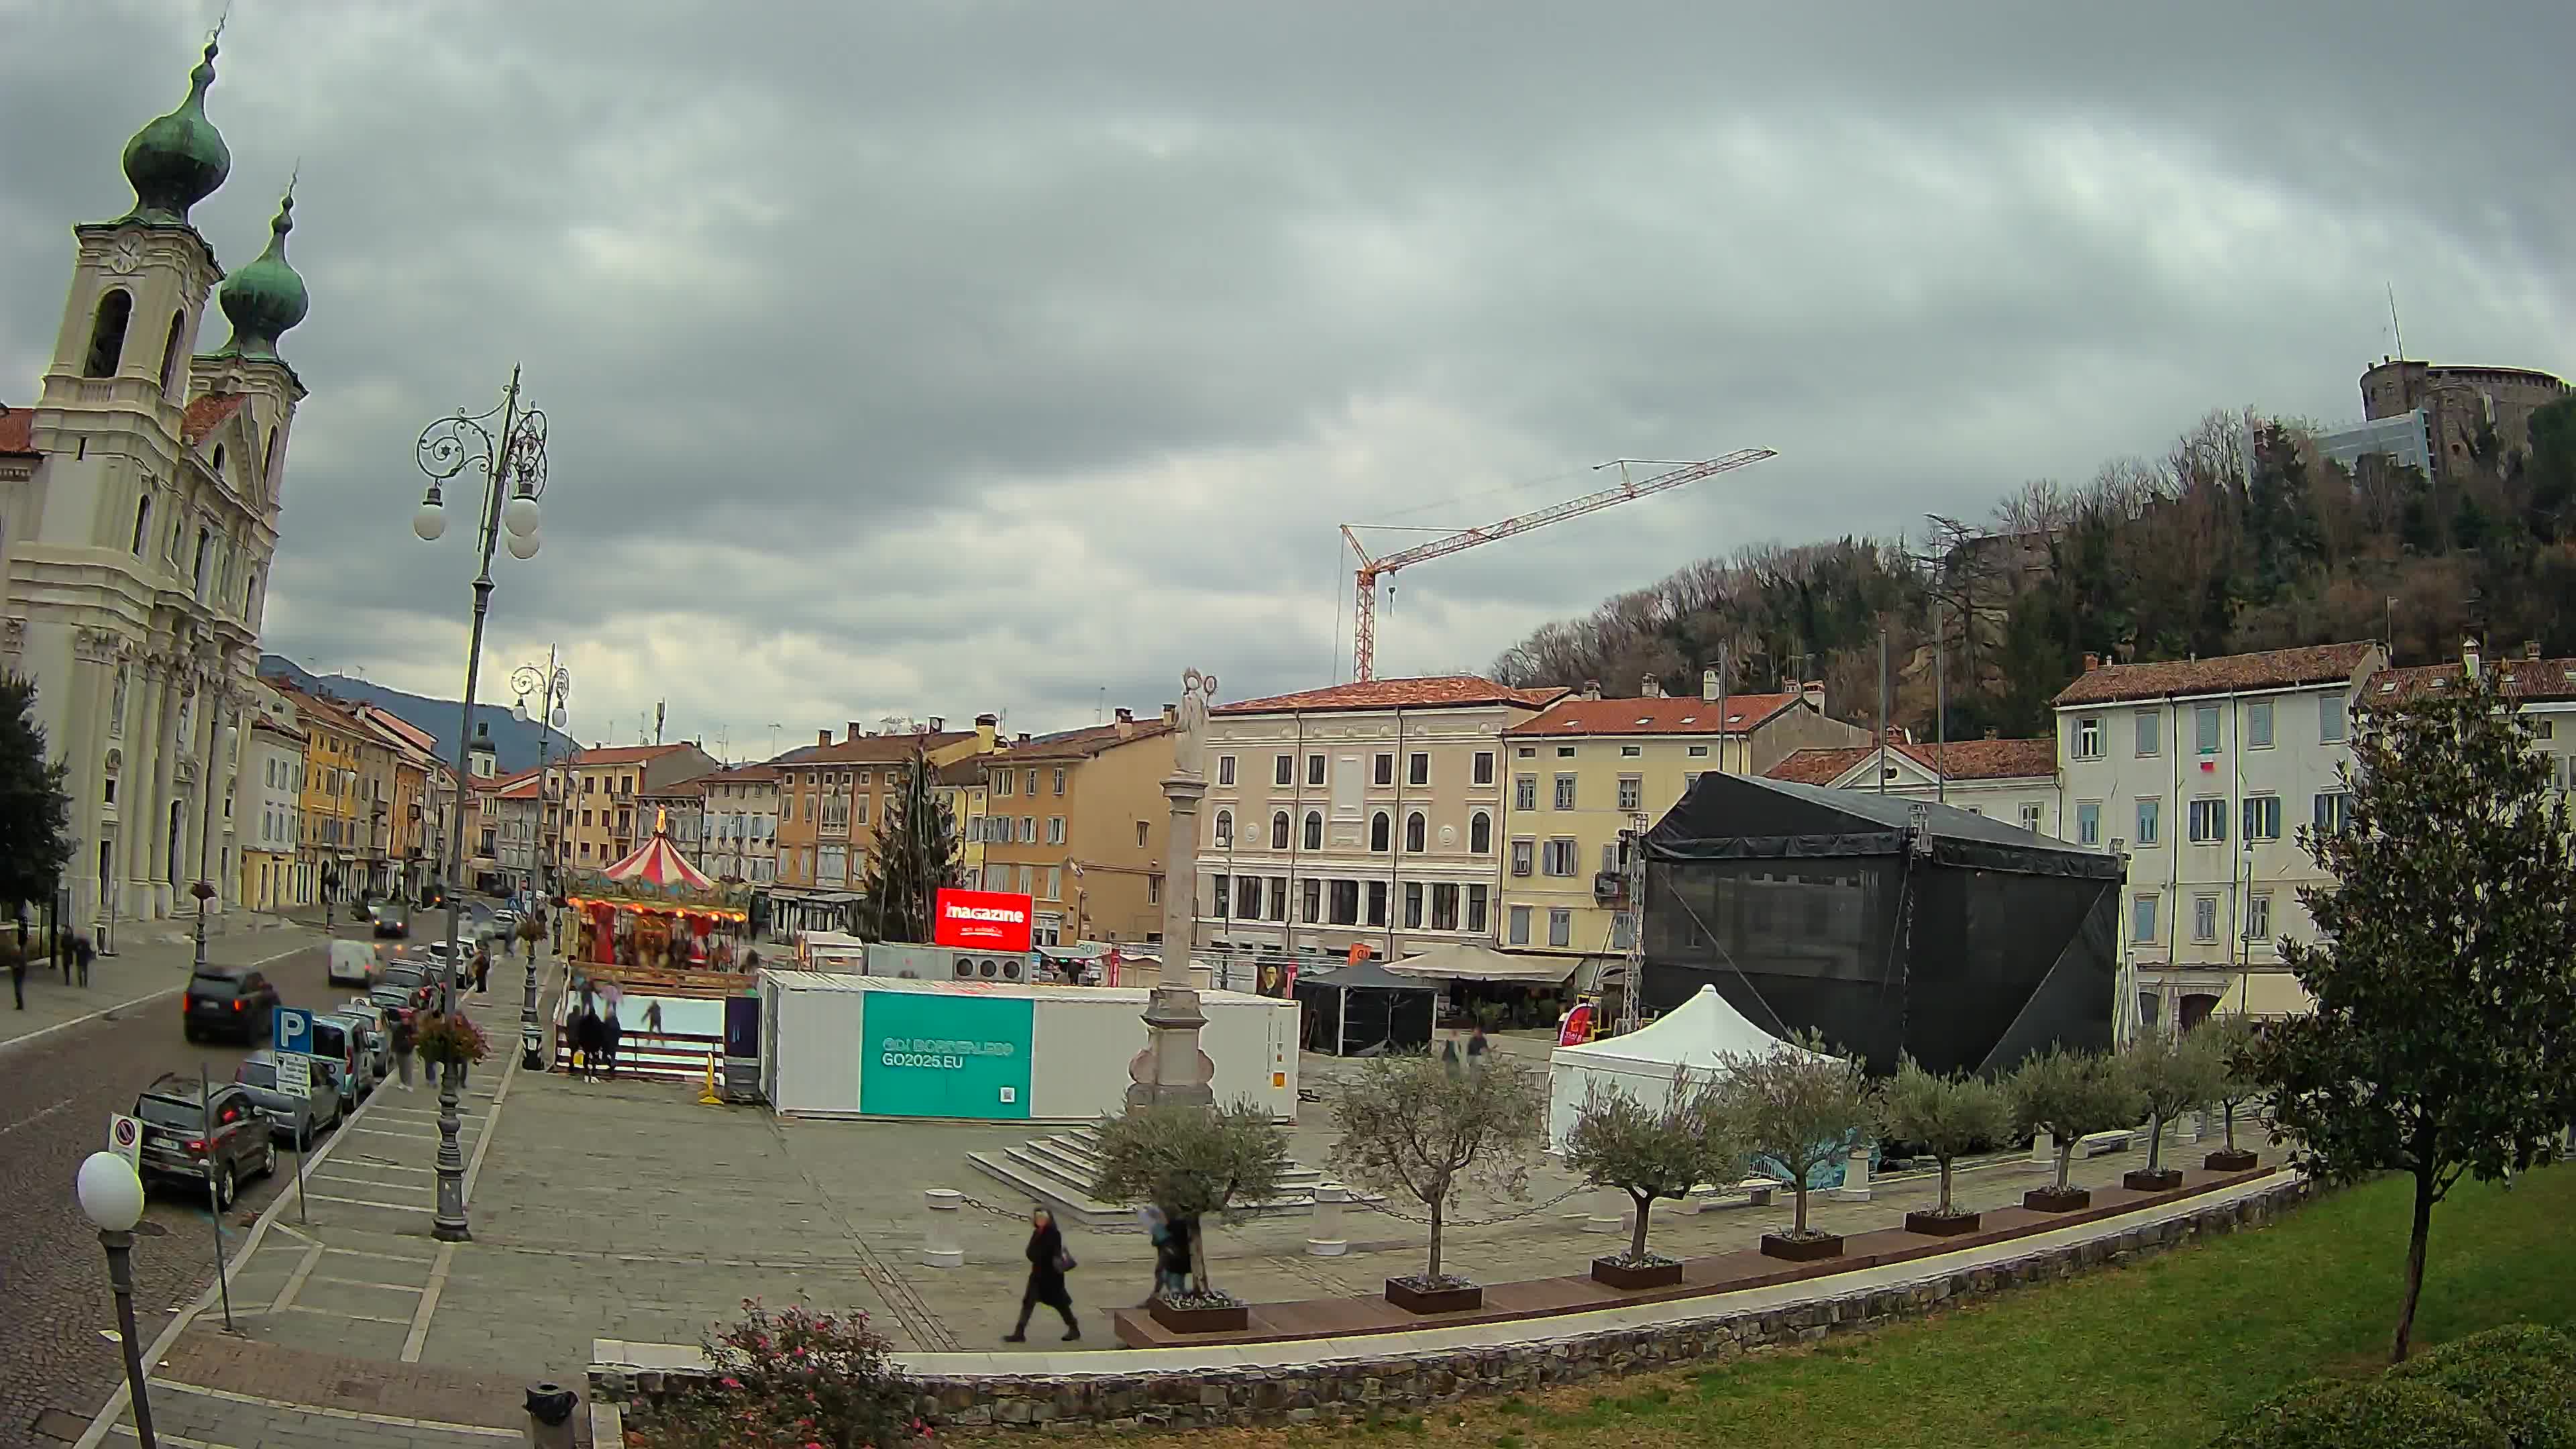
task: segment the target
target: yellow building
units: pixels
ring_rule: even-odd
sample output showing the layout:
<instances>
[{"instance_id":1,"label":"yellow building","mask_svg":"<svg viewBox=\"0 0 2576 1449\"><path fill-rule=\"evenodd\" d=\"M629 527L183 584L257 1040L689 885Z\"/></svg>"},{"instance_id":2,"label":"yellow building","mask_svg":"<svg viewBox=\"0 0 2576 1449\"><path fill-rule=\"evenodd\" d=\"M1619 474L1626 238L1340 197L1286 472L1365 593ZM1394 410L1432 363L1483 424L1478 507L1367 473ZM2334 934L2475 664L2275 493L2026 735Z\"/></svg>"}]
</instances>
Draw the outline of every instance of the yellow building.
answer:
<instances>
[{"instance_id":1,"label":"yellow building","mask_svg":"<svg viewBox=\"0 0 2576 1449\"><path fill-rule=\"evenodd\" d=\"M973 731L948 731L938 716L920 730L869 733L855 720L837 744L828 730L818 730L817 744L793 750L768 762L779 774L775 885L771 891L775 928L784 934L813 929L847 929L855 919L858 897L887 820L904 785L906 767L918 757L934 772L991 750L997 744L997 716L984 715Z\"/></svg>"},{"instance_id":2,"label":"yellow building","mask_svg":"<svg viewBox=\"0 0 2576 1449\"><path fill-rule=\"evenodd\" d=\"M279 692L295 706L298 723L305 733L303 780L299 798L301 817L297 854L313 884L313 898L345 903L363 886L359 866L365 821L360 786L361 753L368 739L367 731L339 703L278 685Z\"/></svg>"},{"instance_id":3,"label":"yellow building","mask_svg":"<svg viewBox=\"0 0 2576 1449\"><path fill-rule=\"evenodd\" d=\"M990 778L986 758L978 755L940 767L935 776L936 796L947 809L959 844L961 880L967 889L983 889Z\"/></svg>"},{"instance_id":4,"label":"yellow building","mask_svg":"<svg viewBox=\"0 0 2576 1449\"><path fill-rule=\"evenodd\" d=\"M1032 929L1036 944L1160 941L1169 811L1160 783L1174 770L1173 723L1168 717L1139 721L1122 708L1113 723L1022 741L984 760L989 776L983 878L987 889L1032 895Z\"/></svg>"},{"instance_id":5,"label":"yellow building","mask_svg":"<svg viewBox=\"0 0 2576 1449\"><path fill-rule=\"evenodd\" d=\"M1503 909L1498 924L1501 950L1572 958L1613 956L1628 949L1636 921L1623 870L1622 832L1644 830L1676 804L1703 773L1755 774L1797 750L1866 743L1868 731L1823 715L1820 691L1729 696L1721 700L1713 678L1698 698L1655 695L1633 698L1568 697L1502 732L1505 754Z\"/></svg>"},{"instance_id":6,"label":"yellow building","mask_svg":"<svg viewBox=\"0 0 2576 1449\"><path fill-rule=\"evenodd\" d=\"M558 849L558 871L574 874L599 870L615 862L651 836L653 825L650 811L639 806L636 796L659 794L674 785L714 771L719 764L693 743L623 747L596 747L578 752L566 767L565 823Z\"/></svg>"}]
</instances>

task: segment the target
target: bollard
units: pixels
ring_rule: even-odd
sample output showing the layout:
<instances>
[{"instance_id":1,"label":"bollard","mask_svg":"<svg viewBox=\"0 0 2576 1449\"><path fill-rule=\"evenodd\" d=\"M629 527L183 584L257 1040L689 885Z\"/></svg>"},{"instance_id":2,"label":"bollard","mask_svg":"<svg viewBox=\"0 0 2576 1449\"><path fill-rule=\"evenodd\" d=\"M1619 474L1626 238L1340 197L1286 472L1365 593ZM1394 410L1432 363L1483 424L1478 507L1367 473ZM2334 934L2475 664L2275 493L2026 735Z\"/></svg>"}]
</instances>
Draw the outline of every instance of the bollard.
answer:
<instances>
[{"instance_id":1,"label":"bollard","mask_svg":"<svg viewBox=\"0 0 2576 1449\"><path fill-rule=\"evenodd\" d=\"M526 1390L525 1405L528 1421L526 1442L535 1449L570 1449L574 1442L574 1431L571 1420L579 1398L574 1391L550 1382L542 1382Z\"/></svg>"},{"instance_id":2,"label":"bollard","mask_svg":"<svg viewBox=\"0 0 2576 1449\"><path fill-rule=\"evenodd\" d=\"M1604 1188L1592 1194L1592 1206L1586 1218L1583 1230L1588 1233L1611 1234L1625 1231L1627 1214L1633 1210L1633 1203L1628 1194L1621 1190Z\"/></svg>"},{"instance_id":3,"label":"bollard","mask_svg":"<svg viewBox=\"0 0 2576 1449\"><path fill-rule=\"evenodd\" d=\"M936 1268L956 1268L962 1266L964 1255L960 1235L960 1215L965 1195L955 1190L934 1187L924 1192L926 1213L920 1257L921 1266Z\"/></svg>"},{"instance_id":4,"label":"bollard","mask_svg":"<svg viewBox=\"0 0 2576 1449\"><path fill-rule=\"evenodd\" d=\"M2199 1110L2182 1113L2172 1123L2177 1144L2186 1145L2197 1143L2207 1132L2207 1112Z\"/></svg>"},{"instance_id":5,"label":"bollard","mask_svg":"<svg viewBox=\"0 0 2576 1449\"><path fill-rule=\"evenodd\" d=\"M1333 1257L1345 1255L1350 1251L1345 1226L1346 1207L1352 1196L1349 1188L1339 1183L1325 1182L1316 1188L1314 1217L1306 1244L1306 1251L1310 1256Z\"/></svg>"},{"instance_id":6,"label":"bollard","mask_svg":"<svg viewBox=\"0 0 2576 1449\"><path fill-rule=\"evenodd\" d=\"M1872 1144L1864 1141L1854 1146L1849 1152L1843 1184L1831 1190L1828 1195L1833 1201L1862 1202L1871 1200L1870 1171Z\"/></svg>"}]
</instances>

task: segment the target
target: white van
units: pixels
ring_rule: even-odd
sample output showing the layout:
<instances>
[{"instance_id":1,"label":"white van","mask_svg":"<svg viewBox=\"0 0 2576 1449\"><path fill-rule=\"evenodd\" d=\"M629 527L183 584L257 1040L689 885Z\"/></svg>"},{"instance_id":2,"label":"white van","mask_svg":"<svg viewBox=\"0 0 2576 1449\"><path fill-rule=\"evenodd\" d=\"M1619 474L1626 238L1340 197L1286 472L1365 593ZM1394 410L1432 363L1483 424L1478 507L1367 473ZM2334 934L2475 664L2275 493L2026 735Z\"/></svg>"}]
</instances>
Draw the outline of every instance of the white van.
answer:
<instances>
[{"instance_id":1,"label":"white van","mask_svg":"<svg viewBox=\"0 0 2576 1449\"><path fill-rule=\"evenodd\" d=\"M333 940L329 944L328 981L333 984L352 983L364 987L372 986L381 965L377 947L366 941L350 940Z\"/></svg>"}]
</instances>

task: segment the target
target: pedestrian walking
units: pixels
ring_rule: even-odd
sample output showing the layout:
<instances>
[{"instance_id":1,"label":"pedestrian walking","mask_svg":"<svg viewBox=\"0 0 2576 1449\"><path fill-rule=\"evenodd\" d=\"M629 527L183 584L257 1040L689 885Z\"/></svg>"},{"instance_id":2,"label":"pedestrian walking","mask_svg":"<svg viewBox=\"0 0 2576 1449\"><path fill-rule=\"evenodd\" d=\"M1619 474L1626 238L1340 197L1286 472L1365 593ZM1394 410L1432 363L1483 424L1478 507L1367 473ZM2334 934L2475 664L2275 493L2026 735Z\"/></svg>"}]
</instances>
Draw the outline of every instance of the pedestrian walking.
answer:
<instances>
[{"instance_id":1,"label":"pedestrian walking","mask_svg":"<svg viewBox=\"0 0 2576 1449\"><path fill-rule=\"evenodd\" d=\"M474 966L475 994L488 994L488 980L492 963L491 947L488 940L478 945Z\"/></svg>"},{"instance_id":2,"label":"pedestrian walking","mask_svg":"<svg viewBox=\"0 0 2576 1449\"><path fill-rule=\"evenodd\" d=\"M576 1002L570 1022L570 1071L578 1080L591 1080L596 1070L599 1029L598 1020L586 996Z\"/></svg>"},{"instance_id":3,"label":"pedestrian walking","mask_svg":"<svg viewBox=\"0 0 2576 1449\"><path fill-rule=\"evenodd\" d=\"M607 1079L614 1081L616 1076L622 1031L617 1012L617 1002L613 999L606 1002L599 1026L600 1043L605 1053Z\"/></svg>"},{"instance_id":4,"label":"pedestrian walking","mask_svg":"<svg viewBox=\"0 0 2576 1449\"><path fill-rule=\"evenodd\" d=\"M413 1062L416 1045L416 1034L409 1013L393 1013L391 1028L391 1047L397 1070L399 1087L407 1091L414 1089Z\"/></svg>"},{"instance_id":5,"label":"pedestrian walking","mask_svg":"<svg viewBox=\"0 0 2576 1449\"><path fill-rule=\"evenodd\" d=\"M1157 1295L1169 1299L1185 1295L1191 1291L1193 1270L1192 1242L1195 1223L1188 1218L1172 1218L1157 1240Z\"/></svg>"},{"instance_id":6,"label":"pedestrian walking","mask_svg":"<svg viewBox=\"0 0 2576 1449\"><path fill-rule=\"evenodd\" d=\"M1039 1207L1031 1213L1032 1231L1024 1252L1030 1267L1014 1331L1004 1337L1004 1342L1025 1342L1028 1322L1036 1305L1043 1304L1056 1310L1067 1327L1062 1341L1075 1341L1081 1337L1079 1325L1072 1309L1066 1275L1077 1266L1048 1210Z\"/></svg>"}]
</instances>

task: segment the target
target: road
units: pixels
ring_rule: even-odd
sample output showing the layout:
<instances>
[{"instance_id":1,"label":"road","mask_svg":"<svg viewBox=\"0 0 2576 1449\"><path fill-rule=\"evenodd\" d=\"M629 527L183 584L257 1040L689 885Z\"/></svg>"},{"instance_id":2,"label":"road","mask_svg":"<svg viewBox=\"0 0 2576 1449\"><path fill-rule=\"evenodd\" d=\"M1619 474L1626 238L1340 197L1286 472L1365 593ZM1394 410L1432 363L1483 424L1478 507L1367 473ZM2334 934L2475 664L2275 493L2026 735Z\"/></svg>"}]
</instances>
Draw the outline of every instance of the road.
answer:
<instances>
[{"instance_id":1,"label":"road","mask_svg":"<svg viewBox=\"0 0 2576 1449\"><path fill-rule=\"evenodd\" d=\"M103 1256L94 1231L80 1215L70 1189L80 1160L103 1146L108 1116L131 1110L137 1093L165 1070L228 1079L251 1045L184 1042L178 993L0 1051L0 1302L9 1322L0 1346L0 1446L57 1444L36 1427L46 1410L62 1410L85 1422L123 1377L119 1349L104 1333L116 1323ZM133 1253L139 1335L147 1348L166 1323L215 1280L215 1231L203 1196L163 1188L151 1194ZM274 935L249 933L209 942L209 960L224 964L262 964L288 1006L326 1008L353 995L352 987L327 983L327 951L308 934L300 948L287 949ZM245 1182L223 1226L229 1254L242 1232L292 1180L292 1158L283 1152L271 1180ZM444 934L445 914L423 913L415 923L423 936ZM341 926L336 935L362 940L367 929Z\"/></svg>"}]
</instances>

